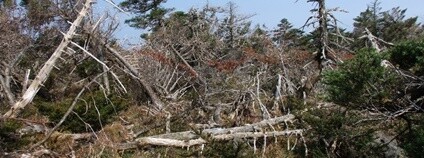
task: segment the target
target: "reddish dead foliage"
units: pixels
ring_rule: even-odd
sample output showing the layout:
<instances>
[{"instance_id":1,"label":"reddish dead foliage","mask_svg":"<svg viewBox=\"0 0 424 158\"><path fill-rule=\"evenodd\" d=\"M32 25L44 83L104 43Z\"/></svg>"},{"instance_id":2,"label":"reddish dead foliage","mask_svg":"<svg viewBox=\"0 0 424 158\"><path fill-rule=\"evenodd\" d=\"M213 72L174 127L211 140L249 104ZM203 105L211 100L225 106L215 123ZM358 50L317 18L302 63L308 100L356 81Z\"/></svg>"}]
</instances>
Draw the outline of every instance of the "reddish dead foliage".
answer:
<instances>
[{"instance_id":1,"label":"reddish dead foliage","mask_svg":"<svg viewBox=\"0 0 424 158\"><path fill-rule=\"evenodd\" d=\"M207 64L211 67L215 68L216 69L220 72L229 73L233 72L237 67L241 65L246 61L245 57L242 58L238 60L231 59L229 60L208 60L208 62Z\"/></svg>"},{"instance_id":2,"label":"reddish dead foliage","mask_svg":"<svg viewBox=\"0 0 424 158\"><path fill-rule=\"evenodd\" d=\"M245 48L243 52L245 53L246 57L246 58L251 59L255 59L260 62L263 63L272 65L275 64L279 63L279 57L276 55L266 55L257 53L254 49L249 47L250 48Z\"/></svg>"},{"instance_id":3,"label":"reddish dead foliage","mask_svg":"<svg viewBox=\"0 0 424 158\"><path fill-rule=\"evenodd\" d=\"M197 72L188 66L183 63L178 63L175 61L165 56L164 54L156 52L149 50L142 50L138 52L145 57L148 57L155 61L159 62L168 66L174 67L176 66L178 70L182 71L187 72L193 77L198 77L198 76Z\"/></svg>"},{"instance_id":4,"label":"reddish dead foliage","mask_svg":"<svg viewBox=\"0 0 424 158\"><path fill-rule=\"evenodd\" d=\"M341 52L339 56L339 58L343 61L352 60L350 59L354 58L355 55L351 53L347 52Z\"/></svg>"},{"instance_id":5,"label":"reddish dead foliage","mask_svg":"<svg viewBox=\"0 0 424 158\"><path fill-rule=\"evenodd\" d=\"M255 60L261 63L273 65L278 64L279 60L278 56L273 56L269 55L259 54L252 48L245 48L243 51L243 56L239 59L216 60L209 60L207 64L211 67L215 68L216 69L220 72L229 73L233 72L235 69L250 60Z\"/></svg>"}]
</instances>

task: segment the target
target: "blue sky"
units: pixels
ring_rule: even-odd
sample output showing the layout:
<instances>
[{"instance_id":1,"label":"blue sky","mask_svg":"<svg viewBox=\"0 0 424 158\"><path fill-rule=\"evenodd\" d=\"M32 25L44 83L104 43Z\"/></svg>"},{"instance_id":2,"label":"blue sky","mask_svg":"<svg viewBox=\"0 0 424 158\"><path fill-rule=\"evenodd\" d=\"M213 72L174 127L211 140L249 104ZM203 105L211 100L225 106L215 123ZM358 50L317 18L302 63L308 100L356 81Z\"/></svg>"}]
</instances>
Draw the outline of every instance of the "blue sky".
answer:
<instances>
[{"instance_id":1,"label":"blue sky","mask_svg":"<svg viewBox=\"0 0 424 158\"><path fill-rule=\"evenodd\" d=\"M238 6L237 10L239 14L248 15L255 14L250 20L255 24L265 24L270 29L274 29L282 18L286 18L296 27L301 27L311 14L309 10L313 8L315 5L311 3L306 3L307 0L281 0L231 0ZM374 0L327 0L327 8L332 8L339 7L344 10L348 11L348 13L336 13L336 16L342 23L338 25L342 28L352 29L353 20L360 12L366 10L367 4L371 4ZM380 0L382 9L384 11L398 6L409 9L406 13L408 17L413 16L419 16L418 22L424 23L424 11L422 6L424 6L424 0ZM119 28L115 35L124 45L133 44L138 44L141 42L139 36L143 30L134 29L123 23L124 20L132 17L122 13L117 14L121 23ZM208 3L213 6L224 6L231 1L227 0L169 0L163 5L167 7L172 7L176 10L186 11L192 7L196 7L200 8ZM110 5L99 1L96 8L110 9ZM124 0L114 0L115 3L119 3Z\"/></svg>"}]
</instances>

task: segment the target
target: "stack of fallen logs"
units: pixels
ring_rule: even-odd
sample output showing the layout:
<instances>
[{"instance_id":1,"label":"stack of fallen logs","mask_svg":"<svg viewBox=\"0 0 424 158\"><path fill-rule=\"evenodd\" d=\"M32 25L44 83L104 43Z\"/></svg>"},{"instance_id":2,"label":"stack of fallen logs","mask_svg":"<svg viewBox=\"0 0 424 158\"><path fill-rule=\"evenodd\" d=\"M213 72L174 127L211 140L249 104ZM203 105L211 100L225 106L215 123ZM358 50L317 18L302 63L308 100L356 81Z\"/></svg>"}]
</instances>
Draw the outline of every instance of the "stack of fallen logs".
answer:
<instances>
[{"instance_id":1,"label":"stack of fallen logs","mask_svg":"<svg viewBox=\"0 0 424 158\"><path fill-rule=\"evenodd\" d=\"M191 131L187 131L164 134L152 136L138 138L134 141L129 143L125 143L115 146L120 149L127 149L141 147L149 145L160 146L185 147L190 147L190 146L206 144L212 141L224 141L238 139L260 138L269 136L273 137L280 136L302 136L303 129L301 129L278 131L265 131L261 129L268 126L274 129L273 126L274 125L287 122L294 119L294 115L289 114L284 116L274 118L265 120L255 123L237 127L227 128L217 128L201 129L205 125L193 125Z\"/></svg>"}]
</instances>

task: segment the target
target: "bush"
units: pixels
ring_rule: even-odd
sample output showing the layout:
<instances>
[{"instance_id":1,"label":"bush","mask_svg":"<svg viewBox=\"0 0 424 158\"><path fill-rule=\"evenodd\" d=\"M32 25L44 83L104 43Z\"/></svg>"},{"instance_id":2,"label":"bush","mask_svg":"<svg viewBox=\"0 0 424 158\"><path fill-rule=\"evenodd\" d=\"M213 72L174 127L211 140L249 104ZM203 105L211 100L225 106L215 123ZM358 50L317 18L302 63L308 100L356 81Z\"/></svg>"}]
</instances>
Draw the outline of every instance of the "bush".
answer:
<instances>
[{"instance_id":1,"label":"bush","mask_svg":"<svg viewBox=\"0 0 424 158\"><path fill-rule=\"evenodd\" d=\"M373 104L383 104L388 101L393 97L396 96L395 92L396 92L398 81L395 73L381 66L381 62L385 59L385 56L373 50L366 49L368 50L361 50L355 57L355 58L342 64L341 67L336 70L324 72L323 77L323 81L326 86L327 99L340 105L347 106L360 107Z\"/></svg>"},{"instance_id":2,"label":"bush","mask_svg":"<svg viewBox=\"0 0 424 158\"><path fill-rule=\"evenodd\" d=\"M409 41L401 43L390 49L388 52L390 55L390 60L400 68L406 70L408 70L415 74L419 76L424 75L424 40L420 40L422 41Z\"/></svg>"},{"instance_id":3,"label":"bush","mask_svg":"<svg viewBox=\"0 0 424 158\"><path fill-rule=\"evenodd\" d=\"M307 128L311 128L306 132L307 144L312 157L380 157L384 149L378 144L374 143L373 135L374 131L373 127L357 124L357 123L362 117L356 113L350 112L344 108L340 107L336 107L328 109L316 109L306 112L301 116ZM304 153L303 149L299 149L298 154Z\"/></svg>"},{"instance_id":4,"label":"bush","mask_svg":"<svg viewBox=\"0 0 424 158\"><path fill-rule=\"evenodd\" d=\"M73 111L78 114L78 116L72 113L68 117L61 127L63 130L67 130L73 132L84 132L88 129L82 120L90 125L92 129L96 131L101 129L102 125L111 122L113 117L120 111L128 107L129 102L119 96L115 95L108 95L106 100L103 92L100 90L87 94L80 98L78 102ZM48 117L52 123L58 123L73 102L73 98L67 98L62 101L58 102L40 102L37 106L40 113Z\"/></svg>"},{"instance_id":5,"label":"bush","mask_svg":"<svg viewBox=\"0 0 424 158\"><path fill-rule=\"evenodd\" d=\"M405 150L409 157L420 157L424 156L420 153L424 151L424 127L422 126L417 126L419 127L415 127L414 131L410 133L406 134L406 136L404 139L404 144L402 144L402 146Z\"/></svg>"}]
</instances>

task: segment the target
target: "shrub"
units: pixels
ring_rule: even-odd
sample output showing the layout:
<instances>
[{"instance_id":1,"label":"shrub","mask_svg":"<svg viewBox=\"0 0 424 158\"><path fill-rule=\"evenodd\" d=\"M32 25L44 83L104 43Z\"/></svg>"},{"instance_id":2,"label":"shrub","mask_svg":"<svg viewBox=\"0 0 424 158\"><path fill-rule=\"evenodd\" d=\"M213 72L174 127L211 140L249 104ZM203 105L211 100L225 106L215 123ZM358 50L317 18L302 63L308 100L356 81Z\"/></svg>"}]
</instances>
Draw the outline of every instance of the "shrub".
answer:
<instances>
[{"instance_id":1,"label":"shrub","mask_svg":"<svg viewBox=\"0 0 424 158\"><path fill-rule=\"evenodd\" d=\"M413 157L420 157L424 156L420 153L424 151L424 128L421 124L420 126L416 126L413 131L405 135L404 139L403 137L403 142L402 146L405 150L408 156Z\"/></svg>"},{"instance_id":2,"label":"shrub","mask_svg":"<svg viewBox=\"0 0 424 158\"><path fill-rule=\"evenodd\" d=\"M399 44L389 50L388 52L390 55L390 60L400 68L406 70L408 70L415 74L419 76L424 75L424 40L420 40L422 41L407 41Z\"/></svg>"},{"instance_id":3,"label":"shrub","mask_svg":"<svg viewBox=\"0 0 424 158\"><path fill-rule=\"evenodd\" d=\"M302 118L306 127L311 129L306 132L307 144L312 157L380 157L384 149L378 144L374 143L373 135L374 131L373 127L361 125L356 123L361 119L361 116L356 113L349 112L349 111L342 107L336 107L334 108L319 109L319 108L303 113ZM298 154L304 153L303 149L299 149Z\"/></svg>"},{"instance_id":4,"label":"shrub","mask_svg":"<svg viewBox=\"0 0 424 158\"><path fill-rule=\"evenodd\" d=\"M383 54L378 53L374 50L361 50L355 57L355 58L342 64L338 69L331 71L324 72L323 77L323 81L326 86L327 99L340 105L346 106L361 107L373 104L382 104L394 97L398 83L395 73L381 66L381 62L386 58Z\"/></svg>"},{"instance_id":5,"label":"shrub","mask_svg":"<svg viewBox=\"0 0 424 158\"><path fill-rule=\"evenodd\" d=\"M106 99L104 93L100 90L87 94L80 98L78 102L73 111L79 115L71 113L63 124L61 128L67 130L74 132L84 132L88 129L82 120L87 123L96 131L101 129L102 125L111 122L113 117L120 111L126 108L129 102L117 95L112 94L107 96L108 99ZM73 98L67 98L62 101L58 102L40 102L37 106L40 113L48 117L52 123L58 123L73 102ZM82 119L78 118L78 116Z\"/></svg>"}]
</instances>

